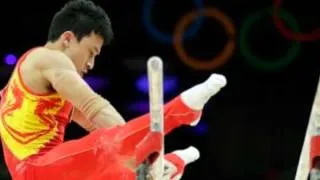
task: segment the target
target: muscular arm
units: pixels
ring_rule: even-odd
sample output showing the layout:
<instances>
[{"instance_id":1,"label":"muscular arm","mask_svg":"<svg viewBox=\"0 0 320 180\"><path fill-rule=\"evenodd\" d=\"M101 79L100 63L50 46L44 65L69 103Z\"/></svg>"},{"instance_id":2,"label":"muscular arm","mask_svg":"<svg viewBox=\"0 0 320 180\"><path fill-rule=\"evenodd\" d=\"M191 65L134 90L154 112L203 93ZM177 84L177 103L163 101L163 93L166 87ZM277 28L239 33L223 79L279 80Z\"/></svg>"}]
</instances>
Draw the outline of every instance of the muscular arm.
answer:
<instances>
[{"instance_id":1,"label":"muscular arm","mask_svg":"<svg viewBox=\"0 0 320 180\"><path fill-rule=\"evenodd\" d=\"M96 127L110 127L118 125L122 125L126 123L122 117L110 103L110 102L105 99L93 91L85 81L81 77L77 72L73 64L68 57L61 53L49 50L44 50L43 54L44 55L40 56L42 61L39 62L38 67L41 73L45 79L49 81L53 88L65 99L72 103L76 109L78 109L85 117L87 119L93 122Z\"/></svg>"}]
</instances>

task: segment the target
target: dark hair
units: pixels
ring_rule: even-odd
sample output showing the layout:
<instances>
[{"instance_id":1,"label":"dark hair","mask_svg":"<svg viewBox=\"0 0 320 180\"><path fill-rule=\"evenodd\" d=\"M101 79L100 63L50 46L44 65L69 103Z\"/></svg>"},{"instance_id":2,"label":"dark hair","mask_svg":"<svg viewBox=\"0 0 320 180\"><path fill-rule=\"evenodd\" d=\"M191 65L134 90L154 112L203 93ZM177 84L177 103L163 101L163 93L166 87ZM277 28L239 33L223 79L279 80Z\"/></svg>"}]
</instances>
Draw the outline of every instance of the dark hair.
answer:
<instances>
[{"instance_id":1,"label":"dark hair","mask_svg":"<svg viewBox=\"0 0 320 180\"><path fill-rule=\"evenodd\" d=\"M48 35L48 41L56 41L64 31L72 31L76 36L79 41L85 36L89 35L93 32L101 36L104 40L105 44L109 44L113 37L113 33L111 23L109 18L105 11L99 6L95 5L92 1L88 0L72 0L65 4L63 8L55 14L51 22L51 23Z\"/></svg>"}]
</instances>

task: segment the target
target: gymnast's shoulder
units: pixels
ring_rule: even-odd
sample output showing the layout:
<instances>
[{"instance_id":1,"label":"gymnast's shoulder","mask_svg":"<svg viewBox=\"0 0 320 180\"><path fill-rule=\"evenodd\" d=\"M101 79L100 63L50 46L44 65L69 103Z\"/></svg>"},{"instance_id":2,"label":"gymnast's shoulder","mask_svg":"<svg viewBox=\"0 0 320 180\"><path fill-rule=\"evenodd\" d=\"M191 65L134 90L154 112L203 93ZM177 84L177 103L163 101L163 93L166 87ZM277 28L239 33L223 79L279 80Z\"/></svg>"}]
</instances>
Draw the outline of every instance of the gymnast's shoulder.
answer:
<instances>
[{"instance_id":1,"label":"gymnast's shoulder","mask_svg":"<svg viewBox=\"0 0 320 180\"><path fill-rule=\"evenodd\" d=\"M35 49L28 55L28 59L29 59L34 62L33 63L36 68L39 69L45 70L46 69L55 69L55 68L72 70L76 71L76 69L70 58L62 52L58 50L55 50L44 47L40 47Z\"/></svg>"}]
</instances>

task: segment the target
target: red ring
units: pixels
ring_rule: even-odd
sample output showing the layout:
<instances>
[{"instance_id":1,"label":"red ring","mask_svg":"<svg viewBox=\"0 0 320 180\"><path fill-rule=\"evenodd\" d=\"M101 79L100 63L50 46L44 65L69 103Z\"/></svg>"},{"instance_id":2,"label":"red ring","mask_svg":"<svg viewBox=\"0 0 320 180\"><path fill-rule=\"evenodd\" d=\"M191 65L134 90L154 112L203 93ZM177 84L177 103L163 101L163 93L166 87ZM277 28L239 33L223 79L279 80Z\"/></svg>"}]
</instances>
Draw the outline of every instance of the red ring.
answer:
<instances>
[{"instance_id":1,"label":"red ring","mask_svg":"<svg viewBox=\"0 0 320 180\"><path fill-rule=\"evenodd\" d=\"M273 0L275 9L273 16L274 22L276 26L279 30L282 35L286 38L291 40L300 41L311 41L320 40L320 28L315 29L313 30L309 33L296 33L288 29L285 25L281 19L278 15L278 13L281 8L282 0Z\"/></svg>"}]
</instances>

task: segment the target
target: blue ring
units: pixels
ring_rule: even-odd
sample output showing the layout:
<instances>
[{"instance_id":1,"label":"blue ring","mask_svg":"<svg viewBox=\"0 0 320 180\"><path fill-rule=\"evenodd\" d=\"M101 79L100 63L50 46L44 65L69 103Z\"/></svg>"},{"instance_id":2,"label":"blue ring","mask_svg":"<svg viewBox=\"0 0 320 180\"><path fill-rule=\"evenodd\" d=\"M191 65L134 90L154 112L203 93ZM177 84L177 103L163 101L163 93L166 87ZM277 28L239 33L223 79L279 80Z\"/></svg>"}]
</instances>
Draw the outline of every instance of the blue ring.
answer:
<instances>
[{"instance_id":1,"label":"blue ring","mask_svg":"<svg viewBox=\"0 0 320 180\"><path fill-rule=\"evenodd\" d=\"M155 0L144 0L143 11L143 22L148 32L157 40L162 43L168 44L172 44L173 42L173 35L170 35L166 33L160 31L152 24L151 19L151 15L152 7L154 3ZM203 22L204 17L199 17L201 18L197 18L198 20L194 22L188 30L184 33L183 40L190 37L195 35L198 30L200 29ZM204 7L203 0L193 0L196 7L199 11L199 14L201 11Z\"/></svg>"}]
</instances>

